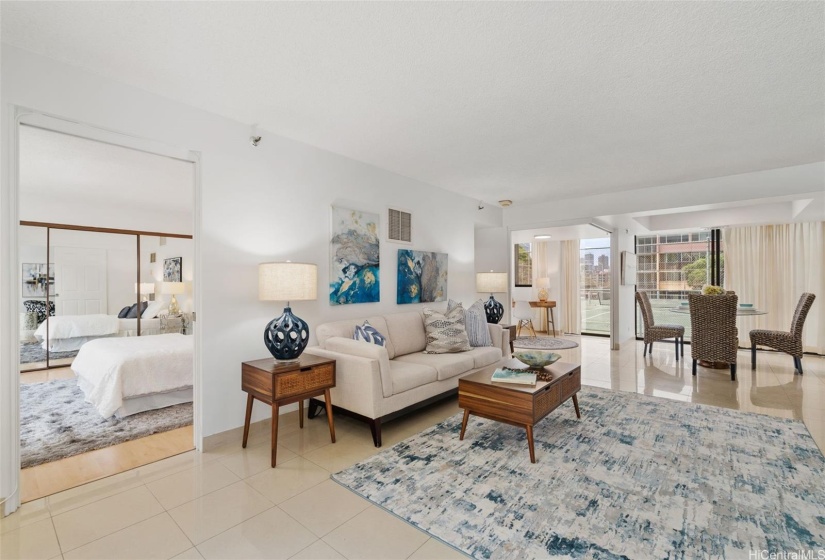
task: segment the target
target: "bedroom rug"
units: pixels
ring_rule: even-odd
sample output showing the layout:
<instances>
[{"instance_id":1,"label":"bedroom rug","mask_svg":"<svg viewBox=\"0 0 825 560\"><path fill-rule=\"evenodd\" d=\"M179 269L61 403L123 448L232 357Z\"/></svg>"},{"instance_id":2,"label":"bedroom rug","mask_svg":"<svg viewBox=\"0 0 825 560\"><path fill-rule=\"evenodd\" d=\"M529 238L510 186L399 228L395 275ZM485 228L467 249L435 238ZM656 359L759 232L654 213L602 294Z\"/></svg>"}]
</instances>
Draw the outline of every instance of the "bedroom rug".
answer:
<instances>
[{"instance_id":1,"label":"bedroom rug","mask_svg":"<svg viewBox=\"0 0 825 560\"><path fill-rule=\"evenodd\" d=\"M23 364L39 362L46 362L46 351L42 348L40 343L36 342L20 343L20 363ZM72 358L76 356L79 351L58 352L51 352L49 358L53 360L67 358Z\"/></svg>"},{"instance_id":2,"label":"bedroom rug","mask_svg":"<svg viewBox=\"0 0 825 560\"><path fill-rule=\"evenodd\" d=\"M192 403L187 403L132 415L122 419L112 418L104 419L91 404L86 403L82 392L75 380L59 380L44 383L22 384L20 391L21 467L25 468L125 442L138 438L192 424Z\"/></svg>"},{"instance_id":3,"label":"bedroom rug","mask_svg":"<svg viewBox=\"0 0 825 560\"><path fill-rule=\"evenodd\" d=\"M513 342L513 347L528 349L557 350L575 348L580 345L573 341L561 338L547 337L516 337Z\"/></svg>"},{"instance_id":4,"label":"bedroom rug","mask_svg":"<svg viewBox=\"0 0 825 560\"><path fill-rule=\"evenodd\" d=\"M825 459L802 422L708 406L586 387L578 394L583 418L578 421L569 400L534 427L537 464L529 462L525 430L471 416L464 441L459 440L461 413L350 468L332 475L337 482L453 547L476 558L509 559L560 557L571 558L748 558L749 551L766 550L771 552L822 549L825 538Z\"/></svg>"}]
</instances>

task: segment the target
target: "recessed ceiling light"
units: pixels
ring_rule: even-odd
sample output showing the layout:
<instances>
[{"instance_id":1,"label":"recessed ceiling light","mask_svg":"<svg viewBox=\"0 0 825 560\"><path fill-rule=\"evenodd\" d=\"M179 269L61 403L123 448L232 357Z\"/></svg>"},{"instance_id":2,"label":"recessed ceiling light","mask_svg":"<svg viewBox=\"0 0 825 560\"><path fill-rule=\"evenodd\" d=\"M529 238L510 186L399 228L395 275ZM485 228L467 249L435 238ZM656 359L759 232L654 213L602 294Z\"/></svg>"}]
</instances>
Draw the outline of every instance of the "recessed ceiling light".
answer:
<instances>
[{"instance_id":1,"label":"recessed ceiling light","mask_svg":"<svg viewBox=\"0 0 825 560\"><path fill-rule=\"evenodd\" d=\"M537 234L539 235L534 235L534 238L537 239L550 239L552 236L548 234Z\"/></svg>"}]
</instances>

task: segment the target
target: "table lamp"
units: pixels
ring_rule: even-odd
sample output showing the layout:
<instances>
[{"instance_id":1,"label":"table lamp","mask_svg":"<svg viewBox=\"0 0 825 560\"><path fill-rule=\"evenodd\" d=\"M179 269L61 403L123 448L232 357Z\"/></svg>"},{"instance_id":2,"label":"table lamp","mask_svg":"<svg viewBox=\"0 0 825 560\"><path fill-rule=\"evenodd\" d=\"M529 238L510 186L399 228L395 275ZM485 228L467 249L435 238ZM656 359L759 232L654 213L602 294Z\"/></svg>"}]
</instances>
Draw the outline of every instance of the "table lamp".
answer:
<instances>
[{"instance_id":1,"label":"table lamp","mask_svg":"<svg viewBox=\"0 0 825 560\"><path fill-rule=\"evenodd\" d=\"M283 362L295 362L308 344L309 336L309 325L291 312L290 301L317 300L317 268L315 264L285 262L273 262L259 264L259 301L285 301L286 305L282 315L268 323L264 332L264 341L267 348L276 360Z\"/></svg>"},{"instance_id":2,"label":"table lamp","mask_svg":"<svg viewBox=\"0 0 825 560\"><path fill-rule=\"evenodd\" d=\"M538 297L539 301L545 301L549 298L549 293L550 281L548 277L541 277L536 279L536 285L538 289Z\"/></svg>"},{"instance_id":3,"label":"table lamp","mask_svg":"<svg viewBox=\"0 0 825 560\"><path fill-rule=\"evenodd\" d=\"M494 299L493 293L506 293L508 285L508 277L507 273L493 272L487 272L477 273L476 283L478 292L489 292L490 296L489 301L485 302L484 307L488 323L498 324L503 315L503 308L502 304Z\"/></svg>"},{"instance_id":4,"label":"table lamp","mask_svg":"<svg viewBox=\"0 0 825 560\"><path fill-rule=\"evenodd\" d=\"M169 311L169 315L180 315L180 309L175 297L175 295L185 293L185 284L182 282L163 282L161 290L163 294L171 294L171 298L168 311Z\"/></svg>"}]
</instances>

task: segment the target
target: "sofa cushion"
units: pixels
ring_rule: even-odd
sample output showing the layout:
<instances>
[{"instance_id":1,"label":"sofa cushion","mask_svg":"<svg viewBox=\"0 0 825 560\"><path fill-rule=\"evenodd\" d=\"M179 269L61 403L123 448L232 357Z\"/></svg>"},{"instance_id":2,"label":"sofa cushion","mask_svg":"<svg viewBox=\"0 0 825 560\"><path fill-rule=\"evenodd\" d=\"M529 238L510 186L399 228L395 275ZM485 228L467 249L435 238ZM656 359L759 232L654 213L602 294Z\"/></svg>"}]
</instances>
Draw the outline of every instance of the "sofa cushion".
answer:
<instances>
[{"instance_id":1,"label":"sofa cushion","mask_svg":"<svg viewBox=\"0 0 825 560\"><path fill-rule=\"evenodd\" d=\"M326 342L329 338L338 337L353 339L356 324L361 325L364 321L363 317L360 319L352 319L333 322L323 323L316 327L316 335L319 347L326 348ZM388 328L387 323L383 316L373 316L366 319L374 328L383 334L385 338L385 342L384 346L387 350L389 359L394 358L396 352L392 338L392 334Z\"/></svg>"},{"instance_id":2,"label":"sofa cushion","mask_svg":"<svg viewBox=\"0 0 825 560\"><path fill-rule=\"evenodd\" d=\"M482 347L474 348L470 351L461 355L469 355L473 357L474 361L474 368L481 368L495 363L502 359L502 354L499 347L495 346L496 347Z\"/></svg>"},{"instance_id":3,"label":"sofa cushion","mask_svg":"<svg viewBox=\"0 0 825 560\"><path fill-rule=\"evenodd\" d=\"M494 344L491 339L485 312L483 305L483 300L479 299L468 308L465 313L465 327L471 347L490 347Z\"/></svg>"},{"instance_id":4,"label":"sofa cushion","mask_svg":"<svg viewBox=\"0 0 825 560\"><path fill-rule=\"evenodd\" d=\"M474 357L470 351L467 352L446 354L432 354L416 353L397 357L394 361L412 364L416 364L425 365L434 368L437 372L437 379L440 381L464 374L474 369L475 365Z\"/></svg>"},{"instance_id":5,"label":"sofa cushion","mask_svg":"<svg viewBox=\"0 0 825 560\"><path fill-rule=\"evenodd\" d=\"M424 308L424 324L426 331L426 345L425 352L429 354L437 354L463 352L471 349L464 324L465 319L463 307L459 305L444 314L428 308Z\"/></svg>"},{"instance_id":6,"label":"sofa cushion","mask_svg":"<svg viewBox=\"0 0 825 560\"><path fill-rule=\"evenodd\" d=\"M389 362L390 371L390 375L392 382L393 394L397 394L434 382L438 379L438 373L434 368L426 365L404 362L396 359Z\"/></svg>"},{"instance_id":7,"label":"sofa cushion","mask_svg":"<svg viewBox=\"0 0 825 560\"><path fill-rule=\"evenodd\" d=\"M423 316L418 312L406 312L402 313L389 314L384 317L388 331L382 331L378 325L373 323L374 326L384 333L394 346L394 353L389 354L391 358L398 356L423 351L426 346L426 337Z\"/></svg>"}]
</instances>

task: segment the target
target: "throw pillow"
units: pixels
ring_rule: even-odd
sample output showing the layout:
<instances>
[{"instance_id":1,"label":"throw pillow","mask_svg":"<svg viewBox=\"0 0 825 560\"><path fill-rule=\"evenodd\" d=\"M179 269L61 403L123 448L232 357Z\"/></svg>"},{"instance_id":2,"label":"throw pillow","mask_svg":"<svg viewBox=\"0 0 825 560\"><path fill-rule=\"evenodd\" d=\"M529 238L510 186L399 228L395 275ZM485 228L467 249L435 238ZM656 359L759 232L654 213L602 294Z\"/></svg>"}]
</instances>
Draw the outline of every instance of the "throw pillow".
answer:
<instances>
[{"instance_id":1,"label":"throw pillow","mask_svg":"<svg viewBox=\"0 0 825 560\"><path fill-rule=\"evenodd\" d=\"M355 327L353 339L362 341L380 346L385 346L385 337L366 320L365 320L362 326L356 325Z\"/></svg>"},{"instance_id":2,"label":"throw pillow","mask_svg":"<svg viewBox=\"0 0 825 560\"><path fill-rule=\"evenodd\" d=\"M159 314L164 308L164 300L157 300L148 304L142 314L140 318L147 319L151 319L156 318ZM147 302L143 302L144 304Z\"/></svg>"},{"instance_id":3,"label":"throw pillow","mask_svg":"<svg viewBox=\"0 0 825 560\"><path fill-rule=\"evenodd\" d=\"M119 318L126 318L131 308L131 306L126 306L119 312L118 317Z\"/></svg>"},{"instance_id":4,"label":"throw pillow","mask_svg":"<svg viewBox=\"0 0 825 560\"><path fill-rule=\"evenodd\" d=\"M493 344L489 331L483 300L479 299L465 311L465 327L471 347L486 347L493 346Z\"/></svg>"},{"instance_id":5,"label":"throw pillow","mask_svg":"<svg viewBox=\"0 0 825 560\"><path fill-rule=\"evenodd\" d=\"M145 310L148 305L148 302L141 302L135 304L131 306L125 318L137 318L139 313L141 314Z\"/></svg>"},{"instance_id":6,"label":"throw pillow","mask_svg":"<svg viewBox=\"0 0 825 560\"><path fill-rule=\"evenodd\" d=\"M433 354L462 352L471 350L465 327L464 308L460 304L445 314L440 313L428 308L423 310L427 341L424 353Z\"/></svg>"}]
</instances>

